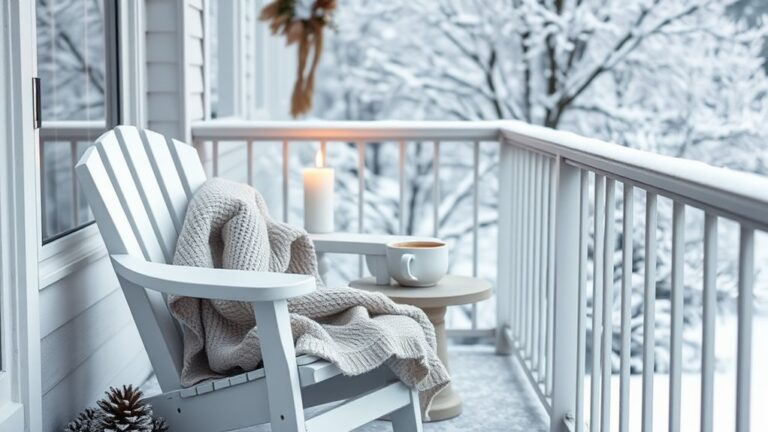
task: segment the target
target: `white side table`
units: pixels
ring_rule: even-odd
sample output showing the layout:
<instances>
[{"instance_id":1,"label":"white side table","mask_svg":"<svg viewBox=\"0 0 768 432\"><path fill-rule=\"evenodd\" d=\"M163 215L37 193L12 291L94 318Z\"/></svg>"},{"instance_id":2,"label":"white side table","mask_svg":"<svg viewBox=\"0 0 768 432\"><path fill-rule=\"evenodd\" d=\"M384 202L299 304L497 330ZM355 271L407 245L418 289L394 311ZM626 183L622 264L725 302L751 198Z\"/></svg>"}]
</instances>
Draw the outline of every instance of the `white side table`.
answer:
<instances>
[{"instance_id":1,"label":"white side table","mask_svg":"<svg viewBox=\"0 0 768 432\"><path fill-rule=\"evenodd\" d=\"M403 287L393 281L390 285L377 285L373 277L364 278L351 282L349 286L363 290L383 293L397 303L411 305L421 308L435 327L438 357L448 369L448 363L445 318L447 307L473 303L490 298L492 291L490 282L471 277L447 275L436 286L415 288L409 287ZM454 392L450 384L434 398L429 414L431 421L444 420L458 416L461 412L461 400L458 394Z\"/></svg>"}]
</instances>

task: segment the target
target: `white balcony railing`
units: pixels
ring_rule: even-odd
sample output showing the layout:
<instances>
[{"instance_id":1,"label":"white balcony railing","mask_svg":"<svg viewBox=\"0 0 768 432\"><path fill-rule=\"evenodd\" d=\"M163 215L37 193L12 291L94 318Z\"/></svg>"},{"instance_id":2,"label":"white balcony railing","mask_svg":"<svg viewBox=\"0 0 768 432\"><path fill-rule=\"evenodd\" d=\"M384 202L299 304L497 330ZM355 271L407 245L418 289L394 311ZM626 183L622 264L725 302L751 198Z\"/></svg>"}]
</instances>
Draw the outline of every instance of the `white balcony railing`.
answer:
<instances>
[{"instance_id":1,"label":"white balcony railing","mask_svg":"<svg viewBox=\"0 0 768 432\"><path fill-rule=\"evenodd\" d=\"M393 234L406 234L406 197L404 190L406 182L406 145L418 142L428 142L434 145L433 165L434 185L432 196L432 236L440 237L440 206L441 192L439 187L441 175L440 160L442 142L472 142L473 156L471 165L473 170L471 239L472 247L472 275L478 276L479 211L480 143L489 141L499 143L498 126L491 123L470 123L424 122L414 123L374 122L314 123L306 122L280 123L211 121L199 123L192 128L193 141L211 176L226 175L220 168L220 162L229 150L246 145L246 179L249 184L254 184L254 153L259 145L276 142L282 143L282 220L288 222L291 202L290 191L291 170L289 152L290 145L305 142L319 142L324 151L327 142L348 142L357 145L358 157L357 227L360 233L365 231L364 211L366 171L365 162L365 147L367 143L380 142L398 143L399 199L398 223ZM471 329L448 329L451 336L477 337L494 337L496 328L478 328L477 305L473 305L470 316ZM362 277L362 259L358 270Z\"/></svg>"},{"instance_id":2,"label":"white balcony railing","mask_svg":"<svg viewBox=\"0 0 768 432\"><path fill-rule=\"evenodd\" d=\"M768 231L768 179L685 160L661 156L571 134L514 122L356 122L280 123L211 121L193 125L192 138L210 164L213 176L218 174L220 146L244 141L247 151L247 178L253 183L253 147L268 140L282 142L282 174L283 218L289 213L289 146L296 141L340 141L357 143L360 185L365 181L364 149L367 142L399 141L400 205L404 208L405 146L412 142L435 142L434 176L440 179L440 142L451 141L473 142L473 271L477 273L479 143L490 141L499 143L499 229L498 233L497 328L478 334L495 334L499 352L515 354L551 419L551 431L583 430L588 418L591 430L628 430L630 419L630 307L633 241L624 241L620 261L616 264L613 252L616 236L617 188L621 187L622 234L629 239L636 228L633 218L635 195L645 195L644 288L642 354L642 392L640 416L630 420L650 431L654 421L655 321L658 197L672 200L671 325L668 429L680 430L682 357L684 224L686 207L704 211L703 310L700 419L702 431L713 429L717 236L718 220L726 219L739 224L737 374L735 394L735 429L742 432L750 428L755 231ZM618 419L611 419L613 330L613 298L621 298L620 318ZM587 322L587 289L592 288L592 348L588 417L585 413L584 389L586 372ZM364 187L359 188L358 204L359 228L363 230ZM588 287L588 244L593 235L592 282ZM434 193L434 218L439 218L439 191ZM622 269L619 286L614 287L614 268ZM404 227L402 210L398 227ZM201 150L210 142L210 152Z\"/></svg>"}]
</instances>

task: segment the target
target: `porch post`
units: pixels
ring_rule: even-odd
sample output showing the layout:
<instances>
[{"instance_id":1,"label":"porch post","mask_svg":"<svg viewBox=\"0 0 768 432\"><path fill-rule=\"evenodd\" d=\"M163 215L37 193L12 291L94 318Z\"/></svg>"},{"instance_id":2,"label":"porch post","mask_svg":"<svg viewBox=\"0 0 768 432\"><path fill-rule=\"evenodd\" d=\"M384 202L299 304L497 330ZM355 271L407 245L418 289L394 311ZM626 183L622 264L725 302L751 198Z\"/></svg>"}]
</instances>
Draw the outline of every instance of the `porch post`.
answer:
<instances>
[{"instance_id":1,"label":"porch post","mask_svg":"<svg viewBox=\"0 0 768 432\"><path fill-rule=\"evenodd\" d=\"M218 85L219 91L218 110L217 117L228 117L241 115L243 108L242 98L243 90L241 86L242 80L241 72L244 65L241 61L242 55L242 32L240 19L244 12L240 1L219 1L218 6L218 62L220 66L218 70Z\"/></svg>"},{"instance_id":2,"label":"porch post","mask_svg":"<svg viewBox=\"0 0 768 432\"><path fill-rule=\"evenodd\" d=\"M496 291L497 303L496 342L496 353L502 355L509 355L511 351L510 341L507 336L511 323L511 288L510 265L506 265L519 257L511 257L512 250L511 243L512 229L511 225L512 211L513 171L513 164L512 145L505 143L505 138L501 138L499 142L500 147L499 176L498 244L497 267L497 287Z\"/></svg>"},{"instance_id":3,"label":"porch post","mask_svg":"<svg viewBox=\"0 0 768 432\"><path fill-rule=\"evenodd\" d=\"M579 259L579 220L573 216L580 214L580 170L574 166L568 165L562 157L558 157L556 167L557 173L556 192L555 265L554 310L554 338L552 407L550 419L550 432L565 432L569 430L566 424L566 418L572 417L575 408L576 394L576 376L578 301Z\"/></svg>"}]
</instances>

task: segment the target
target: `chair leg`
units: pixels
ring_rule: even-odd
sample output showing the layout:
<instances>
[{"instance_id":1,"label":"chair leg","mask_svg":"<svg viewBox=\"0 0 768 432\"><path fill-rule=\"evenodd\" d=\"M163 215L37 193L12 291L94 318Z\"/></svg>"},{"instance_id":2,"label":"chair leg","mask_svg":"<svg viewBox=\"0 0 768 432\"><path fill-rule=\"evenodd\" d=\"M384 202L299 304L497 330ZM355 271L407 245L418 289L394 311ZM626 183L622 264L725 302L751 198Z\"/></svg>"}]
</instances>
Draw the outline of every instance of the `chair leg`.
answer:
<instances>
[{"instance_id":1,"label":"chair leg","mask_svg":"<svg viewBox=\"0 0 768 432\"><path fill-rule=\"evenodd\" d=\"M415 390L411 390L411 403L391 413L390 416L394 432L422 432L422 428L421 413L418 394Z\"/></svg>"},{"instance_id":2,"label":"chair leg","mask_svg":"<svg viewBox=\"0 0 768 432\"><path fill-rule=\"evenodd\" d=\"M253 303L258 322L257 331L263 347L268 347L262 350L269 403L271 431L276 432L306 432L301 390L291 330L289 314L286 299L270 302L257 302Z\"/></svg>"}]
</instances>

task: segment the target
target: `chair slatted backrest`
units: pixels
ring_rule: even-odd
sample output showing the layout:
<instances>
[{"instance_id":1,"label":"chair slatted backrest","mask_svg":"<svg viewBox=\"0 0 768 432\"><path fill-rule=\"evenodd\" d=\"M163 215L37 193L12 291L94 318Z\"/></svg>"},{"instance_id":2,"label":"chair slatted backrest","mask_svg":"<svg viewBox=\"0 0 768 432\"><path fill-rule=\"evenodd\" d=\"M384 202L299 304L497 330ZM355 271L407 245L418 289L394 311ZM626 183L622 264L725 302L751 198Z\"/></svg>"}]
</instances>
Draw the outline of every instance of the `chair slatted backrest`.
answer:
<instances>
[{"instance_id":1,"label":"chair slatted backrest","mask_svg":"<svg viewBox=\"0 0 768 432\"><path fill-rule=\"evenodd\" d=\"M95 144L86 151L77 165L76 170L86 198L91 207L109 254L129 254L154 262L171 263L175 250L175 244L182 226L187 205L193 194L205 182L206 176L196 150L192 147L148 130L141 130L131 126L119 126L100 137ZM163 391L179 388L183 349L181 333L177 324L170 314L164 296L157 292L134 286L121 278L121 285Z\"/></svg>"}]
</instances>

